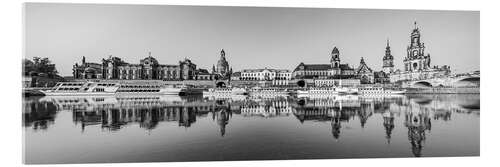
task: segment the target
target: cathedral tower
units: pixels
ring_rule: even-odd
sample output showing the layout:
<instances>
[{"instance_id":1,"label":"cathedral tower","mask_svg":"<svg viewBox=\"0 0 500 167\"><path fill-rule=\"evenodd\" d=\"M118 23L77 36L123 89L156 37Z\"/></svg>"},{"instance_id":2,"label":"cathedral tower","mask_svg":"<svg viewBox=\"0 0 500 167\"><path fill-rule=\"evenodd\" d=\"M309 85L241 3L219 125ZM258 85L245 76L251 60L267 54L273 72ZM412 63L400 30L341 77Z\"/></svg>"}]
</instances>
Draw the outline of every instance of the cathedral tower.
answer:
<instances>
[{"instance_id":1,"label":"cathedral tower","mask_svg":"<svg viewBox=\"0 0 500 167\"><path fill-rule=\"evenodd\" d=\"M340 56L339 51L337 47L334 47L331 53L331 57L330 61L332 70L332 74L334 75L338 75L341 74L340 61Z\"/></svg>"},{"instance_id":2,"label":"cathedral tower","mask_svg":"<svg viewBox=\"0 0 500 167\"><path fill-rule=\"evenodd\" d=\"M421 36L419 28L418 29L417 25L415 21L414 26L415 26L411 34L410 39L410 44L407 48L407 55L404 59L405 71L408 72L421 71L425 70L430 69L430 56L428 53L426 56L424 52L425 48L424 43L421 42L420 36Z\"/></svg>"},{"instance_id":3,"label":"cathedral tower","mask_svg":"<svg viewBox=\"0 0 500 167\"><path fill-rule=\"evenodd\" d=\"M394 70L394 62L393 64L394 58L391 54L391 52L389 44L389 40L387 40L387 43L385 52L385 56L383 58L383 72L387 74L392 73Z\"/></svg>"},{"instance_id":4,"label":"cathedral tower","mask_svg":"<svg viewBox=\"0 0 500 167\"><path fill-rule=\"evenodd\" d=\"M340 66L340 62L339 51L337 47L334 47L331 53L331 59L330 61L332 68L339 68Z\"/></svg>"}]
</instances>

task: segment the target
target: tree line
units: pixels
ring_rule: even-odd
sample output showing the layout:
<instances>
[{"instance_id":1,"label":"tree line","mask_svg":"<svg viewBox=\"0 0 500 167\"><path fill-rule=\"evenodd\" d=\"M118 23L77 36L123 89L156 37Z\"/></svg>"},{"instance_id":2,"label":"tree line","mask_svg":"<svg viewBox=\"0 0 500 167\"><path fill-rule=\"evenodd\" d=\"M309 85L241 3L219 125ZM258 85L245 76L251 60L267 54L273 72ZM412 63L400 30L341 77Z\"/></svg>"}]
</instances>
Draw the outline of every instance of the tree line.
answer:
<instances>
[{"instance_id":1,"label":"tree line","mask_svg":"<svg viewBox=\"0 0 500 167\"><path fill-rule=\"evenodd\" d=\"M35 76L53 78L60 77L59 75L58 77L58 72L55 66L55 64L52 64L50 60L47 58L33 57L33 59L31 60L25 58L23 61L23 75L25 76L29 76L33 77Z\"/></svg>"}]
</instances>

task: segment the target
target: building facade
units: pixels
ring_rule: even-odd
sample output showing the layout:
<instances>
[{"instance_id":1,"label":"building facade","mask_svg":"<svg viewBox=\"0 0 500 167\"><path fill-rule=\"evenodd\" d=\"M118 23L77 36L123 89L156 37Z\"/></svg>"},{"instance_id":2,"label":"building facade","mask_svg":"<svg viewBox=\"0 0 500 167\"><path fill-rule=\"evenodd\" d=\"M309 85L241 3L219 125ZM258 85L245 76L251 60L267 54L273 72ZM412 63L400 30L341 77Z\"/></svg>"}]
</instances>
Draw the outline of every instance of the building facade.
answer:
<instances>
[{"instance_id":1,"label":"building facade","mask_svg":"<svg viewBox=\"0 0 500 167\"><path fill-rule=\"evenodd\" d=\"M340 54L338 48L334 47L330 55L330 64L307 64L301 63L293 70L292 76L296 79L323 79L327 78L336 79L341 79L354 78L355 74L355 70L347 64L341 64Z\"/></svg>"},{"instance_id":2,"label":"building facade","mask_svg":"<svg viewBox=\"0 0 500 167\"><path fill-rule=\"evenodd\" d=\"M450 66L445 65L441 67L435 66L431 66L431 59L430 54L425 55L425 44L421 40L421 36L420 31L415 21L415 27L412 31L410 37L410 43L407 49L407 55L405 56L403 61L404 65L404 70L397 70L390 75L391 82L395 82L413 80L422 80L434 78L449 75L451 71Z\"/></svg>"},{"instance_id":3,"label":"building facade","mask_svg":"<svg viewBox=\"0 0 500 167\"><path fill-rule=\"evenodd\" d=\"M367 84L374 83L374 73L372 69L368 67L368 66L364 60L363 56L360 61L360 65L359 66L356 70L356 78L358 78L359 79L361 84Z\"/></svg>"},{"instance_id":4,"label":"building facade","mask_svg":"<svg viewBox=\"0 0 500 167\"><path fill-rule=\"evenodd\" d=\"M241 71L241 72L240 80L255 80L259 81L284 80L291 80L292 76L292 74L289 70L279 69L269 69L266 68L262 69L246 69Z\"/></svg>"},{"instance_id":5,"label":"building facade","mask_svg":"<svg viewBox=\"0 0 500 167\"><path fill-rule=\"evenodd\" d=\"M196 78L195 80L215 80L216 75L211 73L206 69L198 69L196 75L195 74Z\"/></svg>"},{"instance_id":6,"label":"building facade","mask_svg":"<svg viewBox=\"0 0 500 167\"><path fill-rule=\"evenodd\" d=\"M293 73L288 70L280 69L271 69L266 68L262 69L246 69L239 72L239 79L237 80L246 81L270 81L271 86L272 85L288 85L290 80L292 79L292 74Z\"/></svg>"},{"instance_id":7,"label":"building facade","mask_svg":"<svg viewBox=\"0 0 500 167\"><path fill-rule=\"evenodd\" d=\"M145 58L140 60L139 64L131 64L124 61L118 57L110 56L106 59L102 59L102 64L92 63L85 62L85 56L82 60L82 65L75 64L73 67L73 77L76 79L107 79L130 80L194 80L198 78L199 71L196 69L196 65L186 58L185 60L181 61L176 65L161 64L150 54ZM200 77L205 79L207 77Z\"/></svg>"},{"instance_id":8,"label":"building facade","mask_svg":"<svg viewBox=\"0 0 500 167\"><path fill-rule=\"evenodd\" d=\"M85 55L83 58L82 56L81 64L75 63L73 66L73 77L76 79L97 79L102 78L102 73L103 71L102 64L96 63L92 63L86 62L86 60Z\"/></svg>"}]
</instances>

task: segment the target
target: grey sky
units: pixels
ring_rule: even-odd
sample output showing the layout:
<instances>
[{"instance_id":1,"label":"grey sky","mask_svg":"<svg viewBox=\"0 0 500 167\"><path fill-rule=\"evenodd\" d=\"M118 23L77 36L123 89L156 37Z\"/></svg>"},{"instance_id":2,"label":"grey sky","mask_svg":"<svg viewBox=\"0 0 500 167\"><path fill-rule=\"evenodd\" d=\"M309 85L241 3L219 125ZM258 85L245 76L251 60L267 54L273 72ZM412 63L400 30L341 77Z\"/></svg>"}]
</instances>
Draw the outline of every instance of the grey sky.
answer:
<instances>
[{"instance_id":1,"label":"grey sky","mask_svg":"<svg viewBox=\"0 0 500 167\"><path fill-rule=\"evenodd\" d=\"M151 51L153 56L162 64L177 64L180 59L189 58L201 68L209 69L218 61L220 49L224 48L228 60L234 71L250 68L276 68L293 70L300 62L309 63L329 63L329 54L334 46L339 47L342 63L348 63L354 67L358 67L360 58L364 57L368 65L375 70L381 70L386 41L389 37L393 56L395 57L396 68L401 69L414 20L421 29L422 39L426 46L426 53L430 53L432 58L431 65L451 65L454 72L465 72L479 69L479 12L473 11L374 10L360 9L280 8L230 7L175 6L157 5L114 5L92 4L59 4L27 3L25 10L25 27L26 57L49 57L55 64L61 75L71 75L73 63L80 62L82 56L86 56L88 62L100 62L109 55L117 56L130 63L137 63Z\"/></svg>"}]
</instances>

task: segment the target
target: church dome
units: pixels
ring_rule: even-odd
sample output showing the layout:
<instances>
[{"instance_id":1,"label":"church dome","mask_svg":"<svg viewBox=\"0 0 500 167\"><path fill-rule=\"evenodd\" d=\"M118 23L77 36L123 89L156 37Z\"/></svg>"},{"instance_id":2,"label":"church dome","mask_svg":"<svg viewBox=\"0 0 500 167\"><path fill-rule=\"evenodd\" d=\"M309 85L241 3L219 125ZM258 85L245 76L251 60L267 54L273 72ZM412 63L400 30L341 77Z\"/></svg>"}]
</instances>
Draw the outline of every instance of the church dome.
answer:
<instances>
[{"instance_id":1,"label":"church dome","mask_svg":"<svg viewBox=\"0 0 500 167\"><path fill-rule=\"evenodd\" d=\"M217 63L217 72L220 72L218 73L224 74L229 71L229 65L225 57L225 52L222 48L220 55L220 58Z\"/></svg>"}]
</instances>

